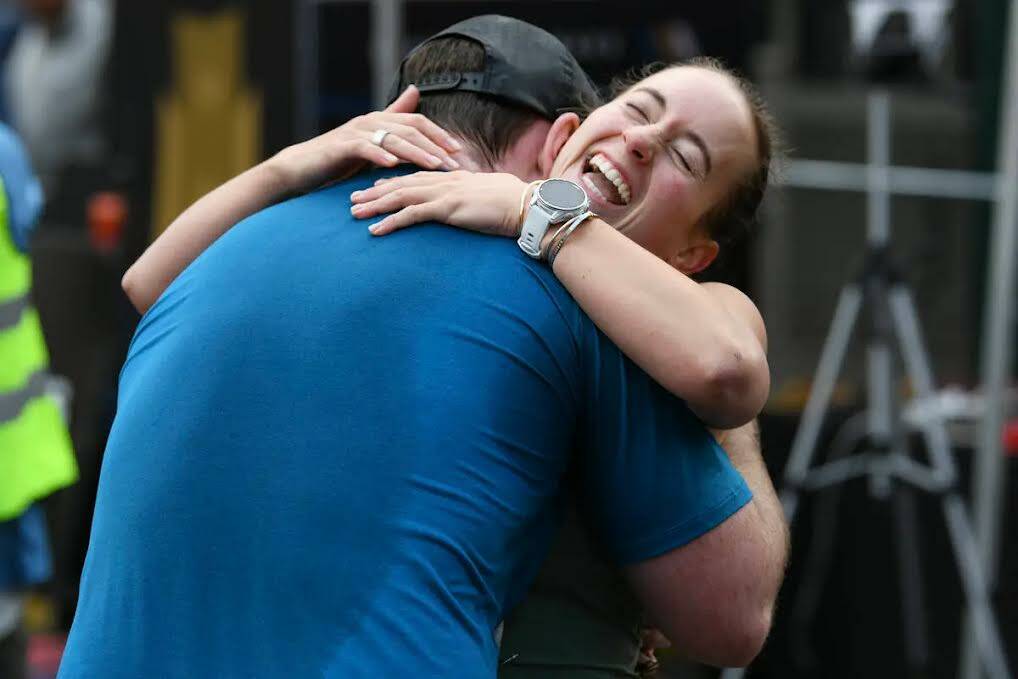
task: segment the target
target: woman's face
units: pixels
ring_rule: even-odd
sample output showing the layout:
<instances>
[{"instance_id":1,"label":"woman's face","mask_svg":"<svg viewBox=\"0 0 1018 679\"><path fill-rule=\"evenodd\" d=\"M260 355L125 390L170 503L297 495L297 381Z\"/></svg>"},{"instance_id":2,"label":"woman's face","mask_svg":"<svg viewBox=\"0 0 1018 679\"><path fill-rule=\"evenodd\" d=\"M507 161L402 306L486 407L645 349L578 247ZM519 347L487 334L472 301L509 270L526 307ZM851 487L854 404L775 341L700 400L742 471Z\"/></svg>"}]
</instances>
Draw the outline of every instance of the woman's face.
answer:
<instances>
[{"instance_id":1,"label":"woman's face","mask_svg":"<svg viewBox=\"0 0 1018 679\"><path fill-rule=\"evenodd\" d=\"M667 261L675 263L675 258L699 239L710 240L695 228L702 216L756 165L756 143L751 111L745 97L729 77L701 67L673 67L649 76L609 103L595 110L566 142L555 161L551 175L579 181L590 197L593 210L629 237Z\"/></svg>"}]
</instances>

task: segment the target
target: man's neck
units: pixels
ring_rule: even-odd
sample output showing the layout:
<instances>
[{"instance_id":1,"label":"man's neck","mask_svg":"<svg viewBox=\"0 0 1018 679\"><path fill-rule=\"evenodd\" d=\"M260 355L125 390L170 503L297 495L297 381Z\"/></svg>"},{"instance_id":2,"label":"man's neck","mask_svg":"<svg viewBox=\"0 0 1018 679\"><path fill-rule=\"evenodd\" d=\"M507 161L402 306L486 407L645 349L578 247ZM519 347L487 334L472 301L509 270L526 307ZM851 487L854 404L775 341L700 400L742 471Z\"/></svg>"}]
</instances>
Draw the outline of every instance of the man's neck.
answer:
<instances>
[{"instance_id":1,"label":"man's neck","mask_svg":"<svg viewBox=\"0 0 1018 679\"><path fill-rule=\"evenodd\" d=\"M547 178L547 172L540 162L544 146L550 133L551 123L542 119L534 123L513 141L494 163L490 162L487 157L473 142L454 135L462 146L462 150L451 156L461 163L461 169L476 172L497 172L511 174L524 182Z\"/></svg>"},{"instance_id":2,"label":"man's neck","mask_svg":"<svg viewBox=\"0 0 1018 679\"><path fill-rule=\"evenodd\" d=\"M459 169L474 172L501 172L515 175L523 181L528 182L539 177L535 174L537 165L521 163L516 154L508 153L493 164L488 161L483 154L471 143L456 136L462 147L460 151L450 154L460 165Z\"/></svg>"}]
</instances>

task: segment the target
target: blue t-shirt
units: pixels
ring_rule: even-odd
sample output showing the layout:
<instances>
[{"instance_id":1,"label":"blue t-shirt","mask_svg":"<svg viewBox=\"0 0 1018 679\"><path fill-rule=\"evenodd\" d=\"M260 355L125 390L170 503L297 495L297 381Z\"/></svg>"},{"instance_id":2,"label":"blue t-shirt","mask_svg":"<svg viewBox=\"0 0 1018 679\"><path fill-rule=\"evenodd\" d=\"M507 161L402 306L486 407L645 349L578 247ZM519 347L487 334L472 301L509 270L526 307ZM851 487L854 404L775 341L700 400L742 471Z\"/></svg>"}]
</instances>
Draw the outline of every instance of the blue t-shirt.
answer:
<instances>
[{"instance_id":1,"label":"blue t-shirt","mask_svg":"<svg viewBox=\"0 0 1018 679\"><path fill-rule=\"evenodd\" d=\"M619 561L643 560L689 541L726 518L750 498L745 484L701 425L602 336L543 264L530 260L510 241L431 224L378 239L349 217L349 192L368 186L378 175L366 175L262 211L236 226L182 273L141 321L121 375L118 411L106 450L78 607L59 676L63 679L137 677L495 677L497 652L491 635L506 606L520 597L535 557L546 550L560 479L574 447L583 453L598 498L594 516Z\"/></svg>"}]
</instances>

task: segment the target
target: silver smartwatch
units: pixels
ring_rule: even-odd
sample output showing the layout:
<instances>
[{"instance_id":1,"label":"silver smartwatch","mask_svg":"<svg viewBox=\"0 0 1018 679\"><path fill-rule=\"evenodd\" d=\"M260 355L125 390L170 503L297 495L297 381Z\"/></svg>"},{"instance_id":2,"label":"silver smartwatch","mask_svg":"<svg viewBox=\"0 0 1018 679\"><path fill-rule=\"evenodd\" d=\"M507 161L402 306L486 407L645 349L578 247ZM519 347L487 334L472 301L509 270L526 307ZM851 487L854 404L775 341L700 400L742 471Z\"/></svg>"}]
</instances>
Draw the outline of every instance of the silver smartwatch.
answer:
<instances>
[{"instance_id":1,"label":"silver smartwatch","mask_svg":"<svg viewBox=\"0 0 1018 679\"><path fill-rule=\"evenodd\" d=\"M561 224L574 217L585 212L589 206L589 199L585 191L575 182L568 180L555 178L546 180L536 187L530 201L530 206L518 240L519 247L530 257L539 259L541 255L541 242L552 224Z\"/></svg>"}]
</instances>

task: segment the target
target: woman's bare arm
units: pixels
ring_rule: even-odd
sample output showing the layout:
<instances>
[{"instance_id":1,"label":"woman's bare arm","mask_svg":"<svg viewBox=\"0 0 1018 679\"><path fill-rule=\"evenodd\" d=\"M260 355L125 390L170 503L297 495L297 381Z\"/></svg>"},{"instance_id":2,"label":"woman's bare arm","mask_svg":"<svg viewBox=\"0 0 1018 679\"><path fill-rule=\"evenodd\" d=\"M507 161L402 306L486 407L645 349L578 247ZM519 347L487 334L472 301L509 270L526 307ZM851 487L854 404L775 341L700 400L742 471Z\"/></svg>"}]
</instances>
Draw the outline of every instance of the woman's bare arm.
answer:
<instances>
[{"instance_id":1,"label":"woman's bare arm","mask_svg":"<svg viewBox=\"0 0 1018 679\"><path fill-rule=\"evenodd\" d=\"M769 393L769 370L766 357L766 332L758 310L746 296L733 287L717 283L701 284L682 274L600 220L592 220L574 233L554 261L554 273L584 310L620 349L670 392L682 398L706 425L720 429L731 429L750 422L762 409Z\"/></svg>"},{"instance_id":2,"label":"woman's bare arm","mask_svg":"<svg viewBox=\"0 0 1018 679\"><path fill-rule=\"evenodd\" d=\"M283 178L273 170L271 165L263 163L242 173L200 199L181 214L126 272L122 280L122 287L139 313L145 313L168 286L192 261L235 224L251 214L280 200L287 192Z\"/></svg>"},{"instance_id":3,"label":"woman's bare arm","mask_svg":"<svg viewBox=\"0 0 1018 679\"><path fill-rule=\"evenodd\" d=\"M769 371L766 358L766 336L760 313L747 297L732 287L716 284L700 285L620 233L599 218L592 218L572 235L554 261L554 273L598 326L635 362L672 393L683 399L708 426L727 430L750 422L761 411L769 392ZM435 220L471 230L505 236L517 235L520 223L520 199L527 186L515 176L502 173L424 172L378 182L374 187L352 194L355 215L366 219L392 212L369 227L381 236L422 221Z\"/></svg>"},{"instance_id":4,"label":"woman's bare arm","mask_svg":"<svg viewBox=\"0 0 1018 679\"><path fill-rule=\"evenodd\" d=\"M308 141L288 147L275 156L235 177L198 200L177 217L128 270L122 279L122 287L137 310L143 314L183 270L221 236L241 220L294 194L313 189L328 181L346 178L370 163L390 167L404 160L425 167L458 167L449 154L461 147L448 133L422 116L414 113L420 94L412 85L385 110L358 117L333 130ZM389 130L384 149L370 140L379 127Z\"/></svg>"}]
</instances>

